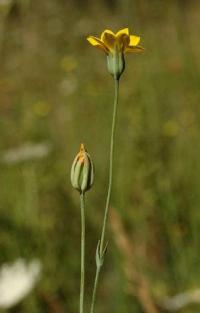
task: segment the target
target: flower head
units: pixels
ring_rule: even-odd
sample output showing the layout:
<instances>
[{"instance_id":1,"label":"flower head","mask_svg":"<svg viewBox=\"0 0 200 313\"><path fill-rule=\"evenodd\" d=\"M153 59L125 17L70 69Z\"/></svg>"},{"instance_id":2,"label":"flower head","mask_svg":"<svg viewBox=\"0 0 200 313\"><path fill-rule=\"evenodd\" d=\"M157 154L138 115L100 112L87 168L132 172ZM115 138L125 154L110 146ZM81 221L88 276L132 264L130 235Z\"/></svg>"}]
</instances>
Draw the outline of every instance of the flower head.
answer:
<instances>
[{"instance_id":1,"label":"flower head","mask_svg":"<svg viewBox=\"0 0 200 313\"><path fill-rule=\"evenodd\" d=\"M108 71L113 75L115 79L119 79L124 70L125 66L124 53L129 52L137 53L141 52L145 49L139 45L140 40L140 36L130 35L128 30L130 29L126 28L121 30L114 34L111 30L106 30L102 32L101 37L99 38L92 36L87 37L87 39L91 45L101 50L106 53L107 57L107 61Z\"/></svg>"},{"instance_id":2,"label":"flower head","mask_svg":"<svg viewBox=\"0 0 200 313\"><path fill-rule=\"evenodd\" d=\"M140 52L144 50L144 48L138 45L140 41L140 37L139 36L131 35L129 33L129 29L127 28L123 28L125 29L120 30L116 33L114 33L110 30L106 30L102 32L101 37L102 38L99 38L92 36L87 37L87 41L88 40L90 44L103 51L108 55L109 53L113 53L116 51L124 53L129 52Z\"/></svg>"}]
</instances>

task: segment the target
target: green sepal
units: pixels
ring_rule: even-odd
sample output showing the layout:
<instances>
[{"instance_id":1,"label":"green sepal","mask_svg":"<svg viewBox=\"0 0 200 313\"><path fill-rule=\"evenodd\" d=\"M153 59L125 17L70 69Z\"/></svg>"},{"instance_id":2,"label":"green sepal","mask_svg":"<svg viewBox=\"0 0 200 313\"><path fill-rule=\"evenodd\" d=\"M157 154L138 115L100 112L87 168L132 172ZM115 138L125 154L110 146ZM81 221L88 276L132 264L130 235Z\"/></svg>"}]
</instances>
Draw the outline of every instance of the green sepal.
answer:
<instances>
[{"instance_id":1,"label":"green sepal","mask_svg":"<svg viewBox=\"0 0 200 313\"><path fill-rule=\"evenodd\" d=\"M102 252L102 254L100 250L100 245L101 241L99 240L97 245L96 252L96 264L97 268L101 267L102 266L104 262L104 258L107 251L108 243L108 241L106 244Z\"/></svg>"},{"instance_id":2,"label":"green sepal","mask_svg":"<svg viewBox=\"0 0 200 313\"><path fill-rule=\"evenodd\" d=\"M113 53L109 53L107 57L107 67L109 72L114 78L118 80L123 72L125 68L125 61L123 52L114 51Z\"/></svg>"}]
</instances>

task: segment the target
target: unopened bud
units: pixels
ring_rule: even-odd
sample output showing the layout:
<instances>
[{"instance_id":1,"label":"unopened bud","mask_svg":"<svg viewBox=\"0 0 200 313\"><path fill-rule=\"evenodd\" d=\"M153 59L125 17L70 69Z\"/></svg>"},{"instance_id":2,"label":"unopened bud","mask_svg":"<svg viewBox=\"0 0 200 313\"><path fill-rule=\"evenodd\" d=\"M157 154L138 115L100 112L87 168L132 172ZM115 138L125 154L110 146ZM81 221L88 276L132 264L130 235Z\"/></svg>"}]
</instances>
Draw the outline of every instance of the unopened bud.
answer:
<instances>
[{"instance_id":1,"label":"unopened bud","mask_svg":"<svg viewBox=\"0 0 200 313\"><path fill-rule=\"evenodd\" d=\"M85 149L84 145L82 144L81 144L79 153L78 153L73 162L71 170L71 180L72 186L76 189L81 193L85 192L91 188L94 180L94 168L93 163L90 156Z\"/></svg>"}]
</instances>

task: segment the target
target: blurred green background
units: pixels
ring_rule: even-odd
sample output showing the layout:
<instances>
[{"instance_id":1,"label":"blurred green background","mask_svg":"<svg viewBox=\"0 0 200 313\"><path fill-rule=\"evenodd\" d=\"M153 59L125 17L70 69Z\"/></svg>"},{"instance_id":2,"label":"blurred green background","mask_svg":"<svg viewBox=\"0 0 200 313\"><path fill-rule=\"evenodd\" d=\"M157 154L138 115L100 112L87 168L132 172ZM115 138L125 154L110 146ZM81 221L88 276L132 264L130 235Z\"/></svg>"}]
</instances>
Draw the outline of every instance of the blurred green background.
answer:
<instances>
[{"instance_id":1,"label":"blurred green background","mask_svg":"<svg viewBox=\"0 0 200 313\"><path fill-rule=\"evenodd\" d=\"M84 142L95 163L96 172L94 188L87 194L87 264L86 305L89 309L95 266L94 256L104 210L108 171L108 155L113 96L113 81L106 69L106 59L103 53L94 49L87 43L86 38L89 34L98 36L106 27L115 31L128 26L131 33L142 36L141 44L147 49L143 55L126 55L126 70L121 79L114 181L112 197L112 206L117 213L109 221L107 236L109 247L99 287L96 312L135 313L169 312L163 305L165 299L183 292L200 290L200 161L200 94L199 90L200 72L199 14L200 4L198 0L119 0L77 1L67 0L0 0L0 51L1 56L0 91L0 264L12 262L21 257L30 260L37 257L42 263L42 275L34 291L19 304L4 312L21 313L73 313L78 311L80 263L80 214L78 193L72 189L69 178L72 161L79 149L80 142ZM194 304L192 300L176 312L191 313L200 311L200 296ZM43 152L38 157L38 144ZM146 291L148 298L142 296Z\"/></svg>"}]
</instances>

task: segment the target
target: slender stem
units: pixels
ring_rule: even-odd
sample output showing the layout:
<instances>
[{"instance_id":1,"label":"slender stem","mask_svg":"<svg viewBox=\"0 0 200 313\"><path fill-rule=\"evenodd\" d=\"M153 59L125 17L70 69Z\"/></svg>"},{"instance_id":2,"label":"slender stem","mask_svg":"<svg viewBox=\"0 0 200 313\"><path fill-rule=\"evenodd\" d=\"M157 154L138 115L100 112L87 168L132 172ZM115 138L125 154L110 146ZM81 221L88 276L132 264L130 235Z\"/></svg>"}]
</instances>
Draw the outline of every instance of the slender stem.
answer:
<instances>
[{"instance_id":1,"label":"slender stem","mask_svg":"<svg viewBox=\"0 0 200 313\"><path fill-rule=\"evenodd\" d=\"M105 235L106 225L108 217L109 206L110 202L111 193L113 177L113 166L114 146L114 141L116 125L117 108L119 91L119 80L117 79L115 79L115 89L114 104L113 111L112 126L111 130L110 149L109 168L109 179L107 196L105 210L103 223L101 235L100 246L100 253L101 255L104 249L104 245Z\"/></svg>"},{"instance_id":2,"label":"slender stem","mask_svg":"<svg viewBox=\"0 0 200 313\"><path fill-rule=\"evenodd\" d=\"M84 299L84 293L85 275L85 204L84 193L81 193L80 196L81 217L81 269L80 288L80 308L79 312L82 313L83 313Z\"/></svg>"},{"instance_id":3,"label":"slender stem","mask_svg":"<svg viewBox=\"0 0 200 313\"><path fill-rule=\"evenodd\" d=\"M96 273L95 278L93 290L92 299L90 313L93 313L94 312L94 308L96 297L97 287L99 279L100 267L97 267L96 269Z\"/></svg>"},{"instance_id":4,"label":"slender stem","mask_svg":"<svg viewBox=\"0 0 200 313\"><path fill-rule=\"evenodd\" d=\"M115 86L114 105L113 110L112 125L111 132L110 147L109 168L109 178L107 196L103 222L101 235L100 244L100 255L103 256L104 249L105 249L104 245L105 237L105 233L108 216L109 207L111 194L113 177L113 167L114 147L114 141L116 125L117 107L118 103L119 89L119 80L115 79ZM94 313L94 307L96 299L96 293L99 279L100 269L101 271L101 266L97 266L96 268L96 272L94 285L93 290L92 301L90 313Z\"/></svg>"}]
</instances>

